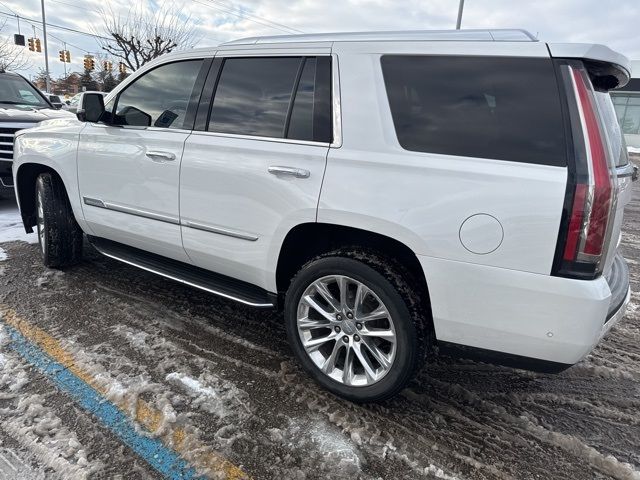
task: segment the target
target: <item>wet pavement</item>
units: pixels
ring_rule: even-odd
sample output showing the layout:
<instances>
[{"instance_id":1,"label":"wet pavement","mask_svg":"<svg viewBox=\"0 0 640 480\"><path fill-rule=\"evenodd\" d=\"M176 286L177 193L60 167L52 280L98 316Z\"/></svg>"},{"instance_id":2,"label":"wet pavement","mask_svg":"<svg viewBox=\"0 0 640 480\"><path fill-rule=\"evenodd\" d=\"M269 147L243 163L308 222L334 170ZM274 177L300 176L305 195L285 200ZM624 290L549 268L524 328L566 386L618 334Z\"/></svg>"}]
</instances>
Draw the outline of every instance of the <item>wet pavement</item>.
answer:
<instances>
[{"instance_id":1,"label":"wet pavement","mask_svg":"<svg viewBox=\"0 0 640 480\"><path fill-rule=\"evenodd\" d=\"M603 478L640 479L640 297L634 293L625 318L585 361L558 375L543 375L443 356L429 362L413 383L397 397L379 405L355 405L323 391L299 369L287 344L282 319L277 313L247 308L136 269L99 255L87 245L83 263L60 272L43 268L36 245L18 241L0 243L7 259L0 261L0 431L0 478L49 478L163 478L147 454L135 449L150 438L181 457L195 474L218 478L293 479L348 478L379 479L452 478L465 479ZM103 404L114 405L128 418L135 430L131 445L100 413L86 409L73 387L60 381L60 368L94 390ZM629 262L633 292L640 291L640 188L627 210L622 249ZM61 367L53 372L38 368L15 347L17 337L32 345ZM10 200L1 200L0 211L11 213Z\"/></svg>"}]
</instances>

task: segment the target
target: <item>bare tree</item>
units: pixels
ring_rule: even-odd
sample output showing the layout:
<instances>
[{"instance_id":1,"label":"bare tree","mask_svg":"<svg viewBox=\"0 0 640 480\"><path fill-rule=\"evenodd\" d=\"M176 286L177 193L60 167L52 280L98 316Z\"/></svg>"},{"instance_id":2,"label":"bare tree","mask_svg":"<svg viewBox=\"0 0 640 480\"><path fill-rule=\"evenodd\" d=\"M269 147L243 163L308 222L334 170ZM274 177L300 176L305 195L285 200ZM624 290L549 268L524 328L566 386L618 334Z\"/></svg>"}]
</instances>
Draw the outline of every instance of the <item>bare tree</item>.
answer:
<instances>
[{"instance_id":1,"label":"bare tree","mask_svg":"<svg viewBox=\"0 0 640 480\"><path fill-rule=\"evenodd\" d=\"M31 62L25 54L24 51L24 47L14 45L9 36L4 38L0 39L0 70L10 70L14 71L19 70L23 70L31 66ZM2 32L6 25L6 21L0 23L0 32Z\"/></svg>"},{"instance_id":2,"label":"bare tree","mask_svg":"<svg viewBox=\"0 0 640 480\"><path fill-rule=\"evenodd\" d=\"M191 22L191 17L183 15L181 5L174 5L170 7L164 7L156 11L150 11L145 3L138 3L124 15L114 13L110 8L102 10L102 31L95 33L109 38L109 40L98 38L101 47L110 55L124 62L131 70L135 70L155 58L176 49L192 48L199 40L195 34L195 22Z\"/></svg>"}]
</instances>

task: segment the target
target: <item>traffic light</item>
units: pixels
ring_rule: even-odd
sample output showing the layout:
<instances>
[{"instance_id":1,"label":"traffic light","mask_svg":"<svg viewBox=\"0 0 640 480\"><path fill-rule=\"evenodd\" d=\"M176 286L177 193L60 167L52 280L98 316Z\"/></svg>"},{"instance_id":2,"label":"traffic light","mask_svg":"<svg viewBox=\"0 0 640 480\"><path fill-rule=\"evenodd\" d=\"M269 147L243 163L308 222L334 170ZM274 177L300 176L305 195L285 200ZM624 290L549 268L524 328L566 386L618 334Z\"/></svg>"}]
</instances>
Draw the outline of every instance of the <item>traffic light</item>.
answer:
<instances>
[{"instance_id":1,"label":"traffic light","mask_svg":"<svg viewBox=\"0 0 640 480\"><path fill-rule=\"evenodd\" d=\"M66 50L60 50L59 53L59 58L61 62L66 62L65 51Z\"/></svg>"},{"instance_id":2,"label":"traffic light","mask_svg":"<svg viewBox=\"0 0 640 480\"><path fill-rule=\"evenodd\" d=\"M85 70L89 70L91 71L95 69L95 61L93 57L89 55L85 55L83 65L84 63L84 68Z\"/></svg>"},{"instance_id":3,"label":"traffic light","mask_svg":"<svg viewBox=\"0 0 640 480\"><path fill-rule=\"evenodd\" d=\"M65 52L65 61L66 63L70 63L71 62L71 58L70 53L67 49Z\"/></svg>"},{"instance_id":4,"label":"traffic light","mask_svg":"<svg viewBox=\"0 0 640 480\"><path fill-rule=\"evenodd\" d=\"M39 38L36 38L35 41L35 46L36 52L41 52L41 42Z\"/></svg>"},{"instance_id":5,"label":"traffic light","mask_svg":"<svg viewBox=\"0 0 640 480\"><path fill-rule=\"evenodd\" d=\"M28 47L30 51L35 51L35 38L29 38L28 41Z\"/></svg>"},{"instance_id":6,"label":"traffic light","mask_svg":"<svg viewBox=\"0 0 640 480\"><path fill-rule=\"evenodd\" d=\"M112 62L110 61L103 61L102 64L104 70L107 71L111 71L112 69Z\"/></svg>"},{"instance_id":7,"label":"traffic light","mask_svg":"<svg viewBox=\"0 0 640 480\"><path fill-rule=\"evenodd\" d=\"M123 62L119 62L119 73L123 74L126 73L126 66Z\"/></svg>"}]
</instances>

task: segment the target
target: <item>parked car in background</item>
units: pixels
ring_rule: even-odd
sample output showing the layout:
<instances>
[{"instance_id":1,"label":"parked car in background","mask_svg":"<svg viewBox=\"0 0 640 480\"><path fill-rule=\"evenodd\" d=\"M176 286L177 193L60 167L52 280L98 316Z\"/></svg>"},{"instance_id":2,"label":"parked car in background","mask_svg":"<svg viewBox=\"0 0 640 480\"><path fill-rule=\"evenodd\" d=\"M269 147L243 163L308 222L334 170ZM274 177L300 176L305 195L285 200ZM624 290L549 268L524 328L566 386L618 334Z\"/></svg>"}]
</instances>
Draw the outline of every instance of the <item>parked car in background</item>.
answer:
<instances>
[{"instance_id":1,"label":"parked car in background","mask_svg":"<svg viewBox=\"0 0 640 480\"><path fill-rule=\"evenodd\" d=\"M246 305L283 310L287 335L295 356L315 380L334 393L356 401L377 401L395 394L408 383L430 350L440 348L515 366L549 372L561 371L581 360L622 317L630 297L628 267L618 249L624 208L630 198L633 173L608 91L624 85L630 77L628 59L602 45L543 43L521 30L343 33L254 38L164 56L136 71L106 97L85 92L79 120L46 125L17 134L14 175L21 214L27 232L37 228L44 264L57 269L79 261L84 234L103 255Z\"/></svg>"},{"instance_id":2,"label":"parked car in background","mask_svg":"<svg viewBox=\"0 0 640 480\"><path fill-rule=\"evenodd\" d=\"M75 95L69 100L66 103L66 110L73 113L77 113L78 108L81 103L82 98L85 93L93 93L105 96L108 94L106 92L92 91L88 91L86 92L81 92Z\"/></svg>"},{"instance_id":3,"label":"parked car in background","mask_svg":"<svg viewBox=\"0 0 640 480\"><path fill-rule=\"evenodd\" d=\"M7 192L13 189L13 180L11 169L13 157L13 141L14 133L18 130L32 127L42 120L66 116L72 117L65 112L57 111L46 96L24 77L16 73L0 71L0 194L4 188Z\"/></svg>"},{"instance_id":4,"label":"parked car in background","mask_svg":"<svg viewBox=\"0 0 640 480\"><path fill-rule=\"evenodd\" d=\"M55 109L62 109L63 105L63 102L60 96L56 94L46 93L48 92L42 92L44 96L48 99Z\"/></svg>"}]
</instances>

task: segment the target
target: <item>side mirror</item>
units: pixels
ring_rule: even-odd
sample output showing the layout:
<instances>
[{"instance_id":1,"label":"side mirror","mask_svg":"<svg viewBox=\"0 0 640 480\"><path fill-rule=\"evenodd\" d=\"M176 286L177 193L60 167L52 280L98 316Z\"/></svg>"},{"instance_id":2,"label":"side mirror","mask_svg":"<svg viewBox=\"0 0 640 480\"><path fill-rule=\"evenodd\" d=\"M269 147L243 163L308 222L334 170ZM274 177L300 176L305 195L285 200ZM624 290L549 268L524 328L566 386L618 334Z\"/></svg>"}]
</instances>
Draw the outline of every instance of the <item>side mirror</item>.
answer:
<instances>
[{"instance_id":1,"label":"side mirror","mask_svg":"<svg viewBox=\"0 0 640 480\"><path fill-rule=\"evenodd\" d=\"M70 105L70 100L67 100L65 101L66 105Z\"/></svg>"},{"instance_id":2,"label":"side mirror","mask_svg":"<svg viewBox=\"0 0 640 480\"><path fill-rule=\"evenodd\" d=\"M101 94L95 93L84 93L76 114L79 120L85 122L99 122L105 111L104 104L104 98Z\"/></svg>"}]
</instances>

